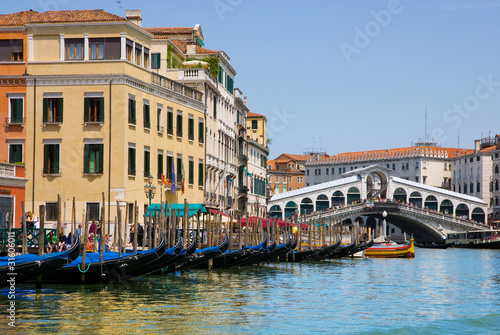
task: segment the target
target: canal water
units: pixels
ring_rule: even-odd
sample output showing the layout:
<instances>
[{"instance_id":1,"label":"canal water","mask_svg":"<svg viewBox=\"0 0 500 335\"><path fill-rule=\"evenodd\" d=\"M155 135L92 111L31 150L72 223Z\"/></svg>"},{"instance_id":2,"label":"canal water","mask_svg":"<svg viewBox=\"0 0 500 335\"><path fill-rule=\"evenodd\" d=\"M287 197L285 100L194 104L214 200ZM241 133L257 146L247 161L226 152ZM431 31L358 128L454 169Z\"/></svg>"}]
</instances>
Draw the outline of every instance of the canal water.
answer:
<instances>
[{"instance_id":1,"label":"canal water","mask_svg":"<svg viewBox=\"0 0 500 335\"><path fill-rule=\"evenodd\" d=\"M13 330L8 324L6 307L8 303L7 290L0 290L1 309L0 333L33 334L41 333L62 334L133 334L137 333L188 334L339 334L500 334L500 251L457 249L438 250L416 249L416 259L349 259L291 264L282 263L214 271L192 270L186 274L176 276L141 278L125 284L118 283L80 286L46 285L39 293L29 285L19 285L16 289L16 326Z\"/></svg>"}]
</instances>

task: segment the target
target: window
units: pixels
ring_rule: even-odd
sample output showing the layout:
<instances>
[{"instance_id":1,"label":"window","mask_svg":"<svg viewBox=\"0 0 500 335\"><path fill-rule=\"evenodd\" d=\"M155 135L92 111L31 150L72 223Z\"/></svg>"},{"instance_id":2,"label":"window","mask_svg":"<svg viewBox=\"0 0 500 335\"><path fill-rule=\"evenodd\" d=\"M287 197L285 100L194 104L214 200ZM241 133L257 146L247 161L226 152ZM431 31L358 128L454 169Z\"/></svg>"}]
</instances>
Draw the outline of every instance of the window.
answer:
<instances>
[{"instance_id":1,"label":"window","mask_svg":"<svg viewBox=\"0 0 500 335\"><path fill-rule=\"evenodd\" d=\"M142 46L136 43L135 54L135 64L141 66L142 60Z\"/></svg>"},{"instance_id":2,"label":"window","mask_svg":"<svg viewBox=\"0 0 500 335\"><path fill-rule=\"evenodd\" d=\"M43 98L43 123L63 123L63 100L62 96L57 98Z\"/></svg>"},{"instance_id":3,"label":"window","mask_svg":"<svg viewBox=\"0 0 500 335\"><path fill-rule=\"evenodd\" d=\"M150 52L148 48L144 47L144 68L148 68L149 66L149 62Z\"/></svg>"},{"instance_id":4,"label":"window","mask_svg":"<svg viewBox=\"0 0 500 335\"><path fill-rule=\"evenodd\" d=\"M129 144L128 151L128 175L131 176L135 176L136 174L136 151L135 144Z\"/></svg>"},{"instance_id":5,"label":"window","mask_svg":"<svg viewBox=\"0 0 500 335\"><path fill-rule=\"evenodd\" d=\"M66 39L64 40L65 46L65 59L68 60L83 60L83 51L84 39Z\"/></svg>"},{"instance_id":6,"label":"window","mask_svg":"<svg viewBox=\"0 0 500 335\"><path fill-rule=\"evenodd\" d=\"M11 125L16 124L24 124L24 93L8 93L9 99L9 117L7 123Z\"/></svg>"},{"instance_id":7,"label":"window","mask_svg":"<svg viewBox=\"0 0 500 335\"><path fill-rule=\"evenodd\" d=\"M104 59L104 39L90 39L89 42L89 56L91 60L100 60Z\"/></svg>"},{"instance_id":8,"label":"window","mask_svg":"<svg viewBox=\"0 0 500 335\"><path fill-rule=\"evenodd\" d=\"M476 159L476 161L480 161L480 156L477 156Z\"/></svg>"},{"instance_id":9,"label":"window","mask_svg":"<svg viewBox=\"0 0 500 335\"><path fill-rule=\"evenodd\" d=\"M58 203L56 202L46 202L45 205L45 220L48 221L57 221L58 219Z\"/></svg>"},{"instance_id":10,"label":"window","mask_svg":"<svg viewBox=\"0 0 500 335\"><path fill-rule=\"evenodd\" d=\"M144 177L148 177L150 174L150 149L149 147L145 147L144 150Z\"/></svg>"},{"instance_id":11,"label":"window","mask_svg":"<svg viewBox=\"0 0 500 335\"><path fill-rule=\"evenodd\" d=\"M217 118L217 98L218 97L214 96L213 101L213 116L216 120ZM220 77L220 72L219 75Z\"/></svg>"},{"instance_id":12,"label":"window","mask_svg":"<svg viewBox=\"0 0 500 335\"><path fill-rule=\"evenodd\" d=\"M129 97L128 104L128 123L134 125L136 124L136 104L135 97Z\"/></svg>"},{"instance_id":13,"label":"window","mask_svg":"<svg viewBox=\"0 0 500 335\"><path fill-rule=\"evenodd\" d=\"M176 175L176 180L177 184L181 184L182 183L183 175L183 168L182 157L183 156L179 155L177 157L177 165L176 170L177 168Z\"/></svg>"},{"instance_id":14,"label":"window","mask_svg":"<svg viewBox=\"0 0 500 335\"><path fill-rule=\"evenodd\" d=\"M152 56L152 69L160 69L160 60L161 54L159 53L153 53Z\"/></svg>"},{"instance_id":15,"label":"window","mask_svg":"<svg viewBox=\"0 0 500 335\"><path fill-rule=\"evenodd\" d=\"M99 144L84 144L84 174L103 174L103 143Z\"/></svg>"},{"instance_id":16,"label":"window","mask_svg":"<svg viewBox=\"0 0 500 335\"><path fill-rule=\"evenodd\" d=\"M480 190L480 184L481 183L477 182L476 187L476 192L478 192L479 194Z\"/></svg>"},{"instance_id":17,"label":"window","mask_svg":"<svg viewBox=\"0 0 500 335\"><path fill-rule=\"evenodd\" d=\"M168 179L172 180L173 176L173 157L171 153L170 152L167 156L167 162L166 171L167 179ZM172 182L174 182L173 180Z\"/></svg>"},{"instance_id":18,"label":"window","mask_svg":"<svg viewBox=\"0 0 500 335\"><path fill-rule=\"evenodd\" d=\"M193 185L194 183L194 164L193 157L189 157L189 163L188 179L188 183L189 185Z\"/></svg>"},{"instance_id":19,"label":"window","mask_svg":"<svg viewBox=\"0 0 500 335\"><path fill-rule=\"evenodd\" d=\"M199 118L199 143L204 143L204 132L205 128L203 118Z\"/></svg>"},{"instance_id":20,"label":"window","mask_svg":"<svg viewBox=\"0 0 500 335\"><path fill-rule=\"evenodd\" d=\"M302 176L298 176L297 179L297 181L300 185L303 181L303 177Z\"/></svg>"},{"instance_id":21,"label":"window","mask_svg":"<svg viewBox=\"0 0 500 335\"><path fill-rule=\"evenodd\" d=\"M324 169L326 170L326 175L330 174L329 173L329 169L328 168Z\"/></svg>"},{"instance_id":22,"label":"window","mask_svg":"<svg viewBox=\"0 0 500 335\"><path fill-rule=\"evenodd\" d=\"M464 194L467 194L467 184L464 184Z\"/></svg>"},{"instance_id":23,"label":"window","mask_svg":"<svg viewBox=\"0 0 500 335\"><path fill-rule=\"evenodd\" d=\"M188 119L188 138L190 141L194 141L194 122L193 115L191 114L189 114Z\"/></svg>"},{"instance_id":24,"label":"window","mask_svg":"<svg viewBox=\"0 0 500 335\"><path fill-rule=\"evenodd\" d=\"M470 185L470 189L469 187L470 194L473 194L474 192L474 185L471 181Z\"/></svg>"},{"instance_id":25,"label":"window","mask_svg":"<svg viewBox=\"0 0 500 335\"><path fill-rule=\"evenodd\" d=\"M149 129L151 128L150 115L150 109L149 102L146 100L144 100L143 107L144 126L144 128Z\"/></svg>"},{"instance_id":26,"label":"window","mask_svg":"<svg viewBox=\"0 0 500 335\"><path fill-rule=\"evenodd\" d=\"M333 167L332 167L331 171L332 170L331 174L334 175L335 171Z\"/></svg>"},{"instance_id":27,"label":"window","mask_svg":"<svg viewBox=\"0 0 500 335\"><path fill-rule=\"evenodd\" d=\"M339 166L339 172L337 173L341 174L342 172L342 170Z\"/></svg>"},{"instance_id":28,"label":"window","mask_svg":"<svg viewBox=\"0 0 500 335\"><path fill-rule=\"evenodd\" d=\"M0 61L6 62L13 61L23 61L23 39L14 39L12 40L0 40Z\"/></svg>"},{"instance_id":29,"label":"window","mask_svg":"<svg viewBox=\"0 0 500 335\"><path fill-rule=\"evenodd\" d=\"M258 121L256 120L252 120L252 129L254 130L258 129Z\"/></svg>"},{"instance_id":30,"label":"window","mask_svg":"<svg viewBox=\"0 0 500 335\"><path fill-rule=\"evenodd\" d=\"M89 202L87 203L86 204L86 213L88 216L89 221L99 221L100 219L100 203L98 202Z\"/></svg>"},{"instance_id":31,"label":"window","mask_svg":"<svg viewBox=\"0 0 500 335\"><path fill-rule=\"evenodd\" d=\"M102 123L104 120L104 97L98 97L96 98L92 97L85 97L84 100L84 123Z\"/></svg>"},{"instance_id":32,"label":"window","mask_svg":"<svg viewBox=\"0 0 500 335\"><path fill-rule=\"evenodd\" d=\"M183 133L183 129L182 128L183 126L182 121L183 123L182 116L182 112L180 111L177 112L176 136L178 137L182 137Z\"/></svg>"},{"instance_id":33,"label":"window","mask_svg":"<svg viewBox=\"0 0 500 335\"><path fill-rule=\"evenodd\" d=\"M167 134L169 135L173 135L173 112L172 108L168 108L167 115Z\"/></svg>"},{"instance_id":34,"label":"window","mask_svg":"<svg viewBox=\"0 0 500 335\"><path fill-rule=\"evenodd\" d=\"M162 179L163 169L163 152L162 150L158 150L157 161L157 177L160 181Z\"/></svg>"},{"instance_id":35,"label":"window","mask_svg":"<svg viewBox=\"0 0 500 335\"><path fill-rule=\"evenodd\" d=\"M159 105L157 108L157 130L159 133L163 133L162 118L162 109Z\"/></svg>"},{"instance_id":36,"label":"window","mask_svg":"<svg viewBox=\"0 0 500 335\"><path fill-rule=\"evenodd\" d=\"M132 62L133 60L133 48L134 42L131 40L127 39L126 42L126 57L129 62Z\"/></svg>"},{"instance_id":37,"label":"window","mask_svg":"<svg viewBox=\"0 0 500 335\"><path fill-rule=\"evenodd\" d=\"M9 143L9 155L8 160L9 158L9 163L13 164L22 163L23 161L23 144L19 143Z\"/></svg>"},{"instance_id":38,"label":"window","mask_svg":"<svg viewBox=\"0 0 500 335\"><path fill-rule=\"evenodd\" d=\"M426 179L427 177L426 176L422 176L422 183L425 184L426 184Z\"/></svg>"},{"instance_id":39,"label":"window","mask_svg":"<svg viewBox=\"0 0 500 335\"><path fill-rule=\"evenodd\" d=\"M204 177L204 173L203 160L199 160L198 173L198 186L203 186Z\"/></svg>"},{"instance_id":40,"label":"window","mask_svg":"<svg viewBox=\"0 0 500 335\"><path fill-rule=\"evenodd\" d=\"M44 144L44 157L43 174L60 174L60 144Z\"/></svg>"},{"instance_id":41,"label":"window","mask_svg":"<svg viewBox=\"0 0 500 335\"><path fill-rule=\"evenodd\" d=\"M318 169L318 175L321 175L321 169ZM351 167L351 169L352 169L352 168Z\"/></svg>"},{"instance_id":42,"label":"window","mask_svg":"<svg viewBox=\"0 0 500 335\"><path fill-rule=\"evenodd\" d=\"M392 170L396 171L394 170L396 170L396 166L394 162L392 165Z\"/></svg>"}]
</instances>

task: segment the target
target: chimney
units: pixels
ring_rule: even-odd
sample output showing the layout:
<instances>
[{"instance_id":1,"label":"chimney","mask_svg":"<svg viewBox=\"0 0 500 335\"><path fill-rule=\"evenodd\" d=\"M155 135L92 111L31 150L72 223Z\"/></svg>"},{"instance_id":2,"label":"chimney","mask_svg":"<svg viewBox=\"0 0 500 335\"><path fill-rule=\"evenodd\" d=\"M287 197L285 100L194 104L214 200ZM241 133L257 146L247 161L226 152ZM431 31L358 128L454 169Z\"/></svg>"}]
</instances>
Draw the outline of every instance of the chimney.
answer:
<instances>
[{"instance_id":1,"label":"chimney","mask_svg":"<svg viewBox=\"0 0 500 335\"><path fill-rule=\"evenodd\" d=\"M244 105L247 106L247 98L245 95L244 100Z\"/></svg>"},{"instance_id":2,"label":"chimney","mask_svg":"<svg viewBox=\"0 0 500 335\"><path fill-rule=\"evenodd\" d=\"M189 54L195 54L196 52L196 46L195 42L189 41L191 42L187 42L187 49L186 53Z\"/></svg>"},{"instance_id":3,"label":"chimney","mask_svg":"<svg viewBox=\"0 0 500 335\"><path fill-rule=\"evenodd\" d=\"M476 140L474 141L475 147L475 152L478 152L480 149L480 140Z\"/></svg>"},{"instance_id":4,"label":"chimney","mask_svg":"<svg viewBox=\"0 0 500 335\"><path fill-rule=\"evenodd\" d=\"M135 9L133 10L126 10L126 19L132 23L133 23L141 27L142 27L142 21L141 10Z\"/></svg>"}]
</instances>

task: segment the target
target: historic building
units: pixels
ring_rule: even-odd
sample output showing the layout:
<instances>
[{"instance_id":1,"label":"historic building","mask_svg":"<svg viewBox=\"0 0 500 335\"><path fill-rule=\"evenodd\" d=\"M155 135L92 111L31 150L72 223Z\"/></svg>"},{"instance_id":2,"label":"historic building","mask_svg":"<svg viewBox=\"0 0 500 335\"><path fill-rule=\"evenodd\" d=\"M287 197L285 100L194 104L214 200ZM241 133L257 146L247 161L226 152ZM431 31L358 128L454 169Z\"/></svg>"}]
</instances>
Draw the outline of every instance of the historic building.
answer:
<instances>
[{"instance_id":1,"label":"historic building","mask_svg":"<svg viewBox=\"0 0 500 335\"><path fill-rule=\"evenodd\" d=\"M204 202L206 206L228 212L238 208L235 204L235 199L243 189L239 187L238 177L240 164L237 147L240 134L239 125L245 125L245 115L239 115L235 103L234 79L236 72L231 65L229 56L223 51L215 51L205 48L203 43L204 39L200 24L192 28L181 27L173 28L169 27L149 28L143 28L154 36L152 46L153 71L177 81L202 92L206 109L205 115L206 141L206 178ZM127 16L139 18L141 13L137 11L132 13L128 11Z\"/></svg>"},{"instance_id":2,"label":"historic building","mask_svg":"<svg viewBox=\"0 0 500 335\"><path fill-rule=\"evenodd\" d=\"M306 163L306 186L311 186L324 182L342 178L342 175L347 172L372 165L379 165L385 167L394 171L394 175L400 178L420 183L445 189L451 189L452 162L455 157L460 157L473 152L473 150L454 148L448 148L438 147L431 143L422 143L411 147L401 148L342 153L327 157L317 157L309 159Z\"/></svg>"},{"instance_id":3,"label":"historic building","mask_svg":"<svg viewBox=\"0 0 500 335\"><path fill-rule=\"evenodd\" d=\"M248 168L247 175L250 180L250 187L248 197L248 203L247 210L250 215L254 216L265 217L267 210L268 183L267 180L267 158L269 154L269 148L267 147L266 126L267 119L264 115L248 112L247 117L247 136L248 158Z\"/></svg>"},{"instance_id":4,"label":"historic building","mask_svg":"<svg viewBox=\"0 0 500 335\"><path fill-rule=\"evenodd\" d=\"M305 164L308 159L312 159L314 155L299 155L283 153L273 160L267 161L268 175L268 182L270 186L271 194L272 195L302 188L306 186L305 179L305 170L306 172Z\"/></svg>"},{"instance_id":5,"label":"historic building","mask_svg":"<svg viewBox=\"0 0 500 335\"><path fill-rule=\"evenodd\" d=\"M26 86L25 75L27 60L27 38L26 31L22 24L24 13L30 12L22 12L8 16L0 16L0 119L3 129L0 133L0 228L13 227L12 223L19 227L19 219L22 215L22 204L25 200L25 184L26 142L26 114L25 110L26 98Z\"/></svg>"},{"instance_id":6,"label":"historic building","mask_svg":"<svg viewBox=\"0 0 500 335\"><path fill-rule=\"evenodd\" d=\"M76 218L79 222L85 214L92 220L100 219L101 208L105 206L107 218L115 218L118 202L130 221L134 218L130 210L136 200L141 208L149 203L144 186L152 179L152 189L158 190L153 201L183 202L184 197L191 202L204 202L205 174L205 102L203 93L153 72L151 50L153 35L139 26L121 17L99 10L76 10L38 13L33 11L3 15L0 27L19 30L26 36L23 51L27 64L23 77L26 84L24 119L25 143L23 150L26 158L26 209L38 212L38 205L46 205L45 219L50 223L56 221L57 195L62 199L62 221L71 222L71 200L76 197ZM167 175L175 189L170 184L167 191L162 191L162 174ZM107 199L103 204L102 193Z\"/></svg>"},{"instance_id":7,"label":"historic building","mask_svg":"<svg viewBox=\"0 0 500 335\"><path fill-rule=\"evenodd\" d=\"M490 188L490 205L492 208L492 221L495 221L495 225L500 225L500 135L496 135L494 140L495 142L495 149L492 153L492 166Z\"/></svg>"}]
</instances>

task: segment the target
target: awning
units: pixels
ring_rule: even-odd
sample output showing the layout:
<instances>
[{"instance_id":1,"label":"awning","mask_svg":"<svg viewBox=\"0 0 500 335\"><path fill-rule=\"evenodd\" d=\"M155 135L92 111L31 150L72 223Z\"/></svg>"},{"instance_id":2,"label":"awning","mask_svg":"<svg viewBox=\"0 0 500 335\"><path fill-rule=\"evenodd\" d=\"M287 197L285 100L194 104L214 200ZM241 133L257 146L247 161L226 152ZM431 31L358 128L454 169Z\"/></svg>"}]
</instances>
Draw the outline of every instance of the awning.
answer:
<instances>
[{"instance_id":1,"label":"awning","mask_svg":"<svg viewBox=\"0 0 500 335\"><path fill-rule=\"evenodd\" d=\"M241 169L246 172L249 177L252 177L252 174L244 168Z\"/></svg>"},{"instance_id":2,"label":"awning","mask_svg":"<svg viewBox=\"0 0 500 335\"><path fill-rule=\"evenodd\" d=\"M264 229L268 227L267 226L268 220L266 219L260 218L255 216L251 216L250 218L249 216L249 225L255 227L259 224L259 220L262 219L263 227ZM291 223L289 222L285 222L285 221L280 219L279 221L278 219L278 223L280 227L285 227L285 225L289 227L291 226ZM242 218L241 221L241 225L242 227L246 226L246 218ZM273 222L274 220L272 219L270 224L274 224Z\"/></svg>"},{"instance_id":3,"label":"awning","mask_svg":"<svg viewBox=\"0 0 500 335\"><path fill-rule=\"evenodd\" d=\"M216 215L220 214L225 217L228 217L228 215L219 210L215 209L210 209L210 212L213 214L218 214Z\"/></svg>"},{"instance_id":4,"label":"awning","mask_svg":"<svg viewBox=\"0 0 500 335\"><path fill-rule=\"evenodd\" d=\"M184 204L168 204L164 206L164 216L173 216L173 210L177 210L176 211L177 216L184 216ZM207 211L205 207L199 203L194 204L189 204L189 209L188 216L191 217L198 213L206 213ZM156 214L160 215L161 204L152 204L148 206L147 216L155 216Z\"/></svg>"}]
</instances>

